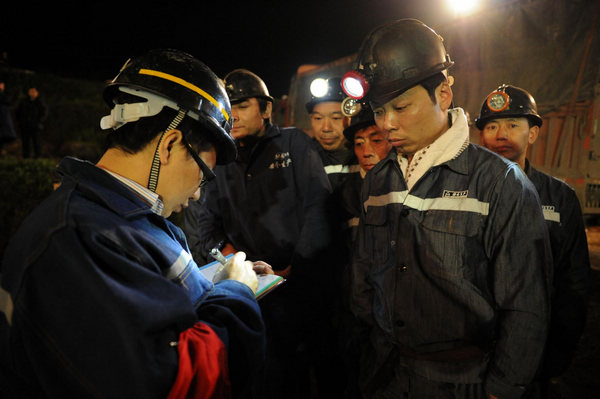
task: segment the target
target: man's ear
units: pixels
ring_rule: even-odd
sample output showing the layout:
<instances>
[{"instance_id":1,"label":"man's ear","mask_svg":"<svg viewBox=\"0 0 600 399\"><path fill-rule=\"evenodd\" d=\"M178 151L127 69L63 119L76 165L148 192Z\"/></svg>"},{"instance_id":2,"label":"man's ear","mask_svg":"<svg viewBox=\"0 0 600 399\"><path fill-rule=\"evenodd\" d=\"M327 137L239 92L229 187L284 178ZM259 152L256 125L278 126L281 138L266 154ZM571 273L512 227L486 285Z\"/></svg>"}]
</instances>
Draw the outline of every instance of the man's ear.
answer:
<instances>
[{"instance_id":1,"label":"man's ear","mask_svg":"<svg viewBox=\"0 0 600 399\"><path fill-rule=\"evenodd\" d=\"M453 98L453 94L450 82L444 80L436 89L436 96L440 107L443 111L447 111L451 106Z\"/></svg>"},{"instance_id":2,"label":"man's ear","mask_svg":"<svg viewBox=\"0 0 600 399\"><path fill-rule=\"evenodd\" d=\"M161 164L166 165L171 158L173 149L175 148L177 144L182 144L183 136L182 132L177 129L173 129L162 134L162 138L158 146L158 148Z\"/></svg>"},{"instance_id":3,"label":"man's ear","mask_svg":"<svg viewBox=\"0 0 600 399\"><path fill-rule=\"evenodd\" d=\"M536 126L533 126L529 129L528 142L529 145L533 144L536 140L539 134L539 126L535 125Z\"/></svg>"},{"instance_id":4,"label":"man's ear","mask_svg":"<svg viewBox=\"0 0 600 399\"><path fill-rule=\"evenodd\" d=\"M266 106L265 111L261 113L262 118L265 119L271 119L272 113L272 102L270 101L266 101Z\"/></svg>"}]
</instances>

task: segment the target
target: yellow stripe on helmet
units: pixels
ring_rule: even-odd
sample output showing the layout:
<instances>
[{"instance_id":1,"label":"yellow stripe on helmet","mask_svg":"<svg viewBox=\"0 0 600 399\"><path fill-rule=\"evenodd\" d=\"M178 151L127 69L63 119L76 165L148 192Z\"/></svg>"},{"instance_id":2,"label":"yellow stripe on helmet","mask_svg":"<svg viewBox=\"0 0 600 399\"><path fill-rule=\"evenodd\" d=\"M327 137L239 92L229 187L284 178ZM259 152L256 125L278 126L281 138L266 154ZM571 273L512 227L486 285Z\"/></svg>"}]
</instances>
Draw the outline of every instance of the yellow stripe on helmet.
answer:
<instances>
[{"instance_id":1,"label":"yellow stripe on helmet","mask_svg":"<svg viewBox=\"0 0 600 399\"><path fill-rule=\"evenodd\" d=\"M140 69L139 74L154 76L167 80L171 81L187 88L199 94L206 99L219 109L227 121L229 121L229 116L224 108L209 94L200 88L182 79L172 75L163 72L147 69Z\"/></svg>"}]
</instances>

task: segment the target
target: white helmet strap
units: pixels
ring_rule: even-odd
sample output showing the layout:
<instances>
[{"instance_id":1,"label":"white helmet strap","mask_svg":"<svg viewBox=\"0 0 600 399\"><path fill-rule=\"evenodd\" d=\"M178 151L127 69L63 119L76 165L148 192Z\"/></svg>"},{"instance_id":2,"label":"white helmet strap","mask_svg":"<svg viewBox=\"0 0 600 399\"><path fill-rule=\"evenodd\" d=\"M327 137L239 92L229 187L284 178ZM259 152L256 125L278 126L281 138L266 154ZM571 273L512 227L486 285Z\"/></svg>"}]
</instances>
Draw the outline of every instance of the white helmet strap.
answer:
<instances>
[{"instance_id":1,"label":"white helmet strap","mask_svg":"<svg viewBox=\"0 0 600 399\"><path fill-rule=\"evenodd\" d=\"M157 115L165 106L173 109L179 111L180 107L174 102L165 98L149 92L128 87L120 86L118 89L123 92L146 99L148 101L136 103L116 104L109 115L103 117L100 122L101 129L117 129L127 123L136 121L143 117L152 116ZM190 112L189 116L198 119L198 116Z\"/></svg>"}]
</instances>

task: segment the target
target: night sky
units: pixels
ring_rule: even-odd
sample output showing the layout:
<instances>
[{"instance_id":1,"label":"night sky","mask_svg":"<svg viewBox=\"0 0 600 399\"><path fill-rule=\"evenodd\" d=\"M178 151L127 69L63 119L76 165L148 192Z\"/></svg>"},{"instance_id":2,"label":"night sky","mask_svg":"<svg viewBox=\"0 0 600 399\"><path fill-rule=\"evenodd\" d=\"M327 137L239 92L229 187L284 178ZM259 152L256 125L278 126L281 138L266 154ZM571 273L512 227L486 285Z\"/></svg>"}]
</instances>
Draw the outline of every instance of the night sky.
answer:
<instances>
[{"instance_id":1,"label":"night sky","mask_svg":"<svg viewBox=\"0 0 600 399\"><path fill-rule=\"evenodd\" d=\"M214 2L204 1L172 1L155 3L138 1L136 7L129 2L102 1L50 2L37 6L22 1L4 5L0 11L0 52L6 52L9 65L39 72L49 72L63 77L82 78L102 81L113 78L127 58L154 48L176 48L188 52L204 62L220 77L239 66L252 70L264 79L273 95L280 96L287 93L291 78L301 64L323 64L356 52L362 40L370 30L389 20L408 17L418 18L433 27L440 23L447 23L451 16L443 0L283 1Z\"/></svg>"}]
</instances>

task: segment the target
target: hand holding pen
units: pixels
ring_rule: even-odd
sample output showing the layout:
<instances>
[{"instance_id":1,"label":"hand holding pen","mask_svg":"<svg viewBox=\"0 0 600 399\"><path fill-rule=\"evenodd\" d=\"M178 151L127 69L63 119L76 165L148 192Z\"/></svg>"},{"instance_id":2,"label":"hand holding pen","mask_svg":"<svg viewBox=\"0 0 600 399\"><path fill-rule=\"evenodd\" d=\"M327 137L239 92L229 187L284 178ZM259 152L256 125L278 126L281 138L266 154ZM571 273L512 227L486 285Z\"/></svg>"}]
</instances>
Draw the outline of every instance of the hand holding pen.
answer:
<instances>
[{"instance_id":1,"label":"hand holding pen","mask_svg":"<svg viewBox=\"0 0 600 399\"><path fill-rule=\"evenodd\" d=\"M213 282L216 283L228 279L235 280L247 285L255 294L258 287L258 282L256 274L253 270L254 266L252 262L246 260L246 254L243 252L237 252L231 259L227 259L222 255L218 249L215 248L209 253L222 264L213 278Z\"/></svg>"},{"instance_id":2,"label":"hand holding pen","mask_svg":"<svg viewBox=\"0 0 600 399\"><path fill-rule=\"evenodd\" d=\"M254 261L253 264L253 269L257 275L264 274L274 274L272 267L267 263L263 261ZM227 264L227 259L217 248L213 248L210 253L211 256L218 261L223 265Z\"/></svg>"}]
</instances>

